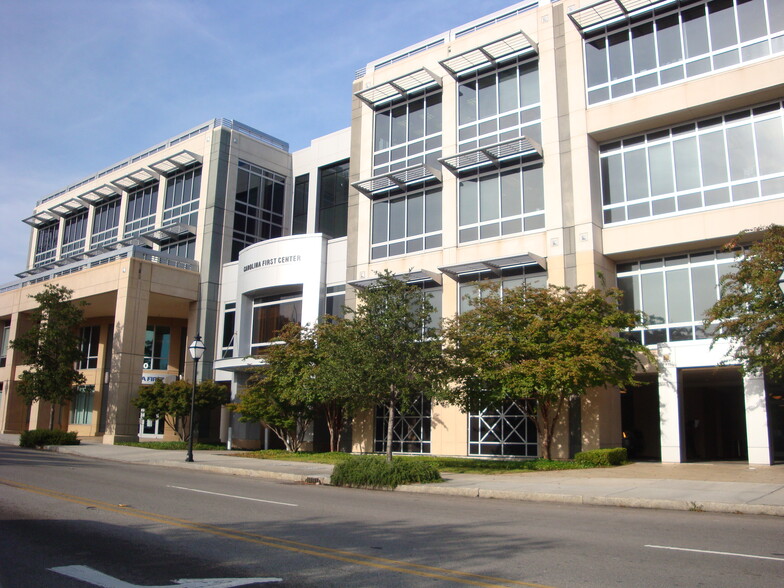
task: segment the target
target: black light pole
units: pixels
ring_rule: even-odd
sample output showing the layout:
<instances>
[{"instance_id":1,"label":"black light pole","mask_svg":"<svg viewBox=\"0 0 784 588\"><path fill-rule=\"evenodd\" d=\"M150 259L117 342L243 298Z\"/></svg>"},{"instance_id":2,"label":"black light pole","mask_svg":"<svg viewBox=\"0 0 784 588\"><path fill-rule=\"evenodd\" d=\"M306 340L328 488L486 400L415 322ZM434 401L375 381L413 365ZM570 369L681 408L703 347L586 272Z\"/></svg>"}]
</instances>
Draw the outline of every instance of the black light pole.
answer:
<instances>
[{"instance_id":1,"label":"black light pole","mask_svg":"<svg viewBox=\"0 0 784 588\"><path fill-rule=\"evenodd\" d=\"M190 408L189 431L188 445L186 462L193 462L193 445L194 413L195 397L197 385L197 375L198 363L202 356L205 350L205 346L201 339L200 335L197 334L189 347L189 351L194 361L194 370L193 374L194 378L192 391Z\"/></svg>"}]
</instances>

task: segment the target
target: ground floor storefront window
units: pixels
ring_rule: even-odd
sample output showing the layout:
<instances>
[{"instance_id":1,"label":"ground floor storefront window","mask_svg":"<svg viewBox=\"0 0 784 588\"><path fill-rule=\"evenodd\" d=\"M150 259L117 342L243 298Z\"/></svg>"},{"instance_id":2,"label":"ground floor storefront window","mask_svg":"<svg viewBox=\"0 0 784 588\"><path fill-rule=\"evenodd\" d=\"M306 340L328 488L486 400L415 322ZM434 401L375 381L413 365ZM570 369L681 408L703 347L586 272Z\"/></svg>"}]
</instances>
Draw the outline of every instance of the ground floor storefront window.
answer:
<instances>
[{"instance_id":1,"label":"ground floor storefront window","mask_svg":"<svg viewBox=\"0 0 784 588\"><path fill-rule=\"evenodd\" d=\"M469 455L478 456L501 456L536 457L538 451L536 430L534 417L531 413L529 404L525 401L508 401L498 405L490 406L476 413L471 413L468 418L469 428Z\"/></svg>"},{"instance_id":2,"label":"ground floor storefront window","mask_svg":"<svg viewBox=\"0 0 784 588\"><path fill-rule=\"evenodd\" d=\"M429 454L431 445L431 400L420 397L407 411L403 412L396 408L393 429L392 452ZM388 419L388 407L379 405L376 409L375 421L374 452L384 452L386 448L386 442Z\"/></svg>"}]
</instances>

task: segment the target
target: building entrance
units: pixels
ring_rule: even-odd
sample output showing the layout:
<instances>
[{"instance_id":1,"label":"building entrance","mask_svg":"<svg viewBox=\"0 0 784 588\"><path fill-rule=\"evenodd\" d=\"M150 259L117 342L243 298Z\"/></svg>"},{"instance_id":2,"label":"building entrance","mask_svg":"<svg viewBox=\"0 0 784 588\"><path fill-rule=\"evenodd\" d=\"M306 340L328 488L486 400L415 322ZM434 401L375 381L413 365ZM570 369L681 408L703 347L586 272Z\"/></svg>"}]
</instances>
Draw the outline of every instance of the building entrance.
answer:
<instances>
[{"instance_id":1,"label":"building entrance","mask_svg":"<svg viewBox=\"0 0 784 588\"><path fill-rule=\"evenodd\" d=\"M694 369L682 370L681 375L682 418L681 425L683 444L682 455L686 461L736 460L748 460L743 379L737 368L716 368L714 369Z\"/></svg>"},{"instance_id":2,"label":"building entrance","mask_svg":"<svg viewBox=\"0 0 784 588\"><path fill-rule=\"evenodd\" d=\"M627 448L629 458L633 460L661 460L660 419L658 385L658 379L656 374L645 374L636 378L642 382L640 386L629 388L621 395L623 446Z\"/></svg>"}]
</instances>

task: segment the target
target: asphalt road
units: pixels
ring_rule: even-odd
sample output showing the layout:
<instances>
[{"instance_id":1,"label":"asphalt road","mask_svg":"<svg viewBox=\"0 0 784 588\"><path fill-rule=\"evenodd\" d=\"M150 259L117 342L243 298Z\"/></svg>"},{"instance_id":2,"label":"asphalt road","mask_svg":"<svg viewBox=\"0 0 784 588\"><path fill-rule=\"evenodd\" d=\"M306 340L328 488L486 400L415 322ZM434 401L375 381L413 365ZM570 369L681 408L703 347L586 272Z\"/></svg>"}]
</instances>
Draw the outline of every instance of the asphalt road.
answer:
<instances>
[{"instance_id":1,"label":"asphalt road","mask_svg":"<svg viewBox=\"0 0 784 588\"><path fill-rule=\"evenodd\" d=\"M185 585L198 586L425 586L644 586L779 587L784 576L784 520L774 517L540 504L299 485L161 467L128 465L0 446L0 588L104 586L108 588ZM256 582L188 583L184 579L261 578Z\"/></svg>"}]
</instances>

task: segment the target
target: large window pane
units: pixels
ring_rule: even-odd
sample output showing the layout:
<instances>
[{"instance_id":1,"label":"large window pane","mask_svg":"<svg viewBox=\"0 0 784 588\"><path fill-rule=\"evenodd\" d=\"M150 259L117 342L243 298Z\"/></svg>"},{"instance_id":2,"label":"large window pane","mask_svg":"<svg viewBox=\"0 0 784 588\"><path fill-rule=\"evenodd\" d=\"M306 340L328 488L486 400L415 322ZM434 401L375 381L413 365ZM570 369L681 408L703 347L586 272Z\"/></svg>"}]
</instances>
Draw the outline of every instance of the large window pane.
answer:
<instances>
[{"instance_id":1,"label":"large window pane","mask_svg":"<svg viewBox=\"0 0 784 588\"><path fill-rule=\"evenodd\" d=\"M386 201L382 201L373 203L372 236L372 242L375 243L383 242L388 240L388 236L387 232L388 226L388 209L389 203Z\"/></svg>"},{"instance_id":2,"label":"large window pane","mask_svg":"<svg viewBox=\"0 0 784 588\"><path fill-rule=\"evenodd\" d=\"M495 175L481 179L479 188L480 192L480 221L493 220L499 218L499 177Z\"/></svg>"},{"instance_id":3,"label":"large window pane","mask_svg":"<svg viewBox=\"0 0 784 588\"><path fill-rule=\"evenodd\" d=\"M714 51L726 47L737 44L737 37L735 25L735 18L733 0L712 0L708 5L711 46Z\"/></svg>"},{"instance_id":4,"label":"large window pane","mask_svg":"<svg viewBox=\"0 0 784 588\"><path fill-rule=\"evenodd\" d=\"M632 151L627 151L624 155L624 159L626 186L626 200L634 200L648 197L648 172L646 164L646 153L645 149L637 149Z\"/></svg>"},{"instance_id":5,"label":"large window pane","mask_svg":"<svg viewBox=\"0 0 784 588\"><path fill-rule=\"evenodd\" d=\"M757 148L757 155L759 163L759 173L763 175L768 174L784 172L784 131L782 128L782 117L754 123Z\"/></svg>"},{"instance_id":6,"label":"large window pane","mask_svg":"<svg viewBox=\"0 0 784 588\"><path fill-rule=\"evenodd\" d=\"M659 65L663 66L680 61L682 57L681 35L678 15L676 14L656 20L656 24Z\"/></svg>"},{"instance_id":7,"label":"large window pane","mask_svg":"<svg viewBox=\"0 0 784 588\"><path fill-rule=\"evenodd\" d=\"M503 113L518 108L518 92L517 73L516 69L506 69L498 73L499 112Z\"/></svg>"},{"instance_id":8,"label":"large window pane","mask_svg":"<svg viewBox=\"0 0 784 588\"><path fill-rule=\"evenodd\" d=\"M430 135L442 132L442 97L440 92L436 94L430 95L426 98L426 134Z\"/></svg>"},{"instance_id":9,"label":"large window pane","mask_svg":"<svg viewBox=\"0 0 784 588\"><path fill-rule=\"evenodd\" d=\"M608 71L607 58L606 39L602 37L585 43L587 79L587 84L590 87L608 82Z\"/></svg>"},{"instance_id":10,"label":"large window pane","mask_svg":"<svg viewBox=\"0 0 784 588\"><path fill-rule=\"evenodd\" d=\"M629 36L629 31L622 31L609 36L609 52L610 80L616 80L631 75L631 58Z\"/></svg>"},{"instance_id":11,"label":"large window pane","mask_svg":"<svg viewBox=\"0 0 784 588\"><path fill-rule=\"evenodd\" d=\"M441 213L441 190L431 190L426 193L425 198L425 232L429 232L440 231L442 227Z\"/></svg>"},{"instance_id":12,"label":"large window pane","mask_svg":"<svg viewBox=\"0 0 784 588\"><path fill-rule=\"evenodd\" d=\"M520 105L524 107L539 103L540 99L538 68L538 62L530 62L520 66L519 70L520 74Z\"/></svg>"},{"instance_id":13,"label":"large window pane","mask_svg":"<svg viewBox=\"0 0 784 588\"><path fill-rule=\"evenodd\" d=\"M475 85L476 81L472 81L460 85L458 93L459 124L466 124L476 120L476 107L477 101Z\"/></svg>"},{"instance_id":14,"label":"large window pane","mask_svg":"<svg viewBox=\"0 0 784 588\"><path fill-rule=\"evenodd\" d=\"M476 223L478 219L478 184L476 179L468 179L460 182L459 193L459 222L460 226Z\"/></svg>"},{"instance_id":15,"label":"large window pane","mask_svg":"<svg viewBox=\"0 0 784 588\"><path fill-rule=\"evenodd\" d=\"M536 166L528 167L523 170L523 187L524 209L525 213L540 211L544 210L543 168L540 164Z\"/></svg>"},{"instance_id":16,"label":"large window pane","mask_svg":"<svg viewBox=\"0 0 784 588\"><path fill-rule=\"evenodd\" d=\"M732 180L739 180L754 177L757 172L752 127L748 123L744 125L727 129L727 143L729 155L730 171L730 176Z\"/></svg>"},{"instance_id":17,"label":"large window pane","mask_svg":"<svg viewBox=\"0 0 784 588\"><path fill-rule=\"evenodd\" d=\"M620 154L613 154L601 160L602 183L603 189L603 201L605 205L620 203L624 201L624 189L622 159Z\"/></svg>"},{"instance_id":18,"label":"large window pane","mask_svg":"<svg viewBox=\"0 0 784 588\"><path fill-rule=\"evenodd\" d=\"M390 201L389 214L390 218L389 225L389 240L402 239L405 235L405 198L401 197L402 198L396 198Z\"/></svg>"},{"instance_id":19,"label":"large window pane","mask_svg":"<svg viewBox=\"0 0 784 588\"><path fill-rule=\"evenodd\" d=\"M689 283L689 273L687 269L680 269L666 272L667 303L668 307L668 322L672 323L683 322L690 322L692 319L692 308L690 295L691 289Z\"/></svg>"},{"instance_id":20,"label":"large window pane","mask_svg":"<svg viewBox=\"0 0 784 588\"><path fill-rule=\"evenodd\" d=\"M419 193L414 195L409 196L407 200L407 236L421 235L423 231L423 227L424 197L422 193Z\"/></svg>"},{"instance_id":21,"label":"large window pane","mask_svg":"<svg viewBox=\"0 0 784 588\"><path fill-rule=\"evenodd\" d=\"M765 9L764 0L737 0L738 25L741 42L747 41L765 36L767 32Z\"/></svg>"},{"instance_id":22,"label":"large window pane","mask_svg":"<svg viewBox=\"0 0 784 588\"><path fill-rule=\"evenodd\" d=\"M694 319L697 320L703 320L706 311L717 301L716 275L714 265L704 267L695 267L691 269Z\"/></svg>"},{"instance_id":23,"label":"large window pane","mask_svg":"<svg viewBox=\"0 0 784 588\"><path fill-rule=\"evenodd\" d=\"M726 182L727 178L727 167L725 151L724 134L722 130L704 134L699 137L700 151L700 157L703 179L703 185L707 186L713 184Z\"/></svg>"},{"instance_id":24,"label":"large window pane","mask_svg":"<svg viewBox=\"0 0 784 588\"><path fill-rule=\"evenodd\" d=\"M696 138L693 137L676 141L673 143L676 177L677 190L685 190L697 188L700 183L700 172Z\"/></svg>"},{"instance_id":25,"label":"large window pane","mask_svg":"<svg viewBox=\"0 0 784 588\"><path fill-rule=\"evenodd\" d=\"M674 191L674 186L672 156L671 145L668 143L652 146L648 150L651 190L652 196L661 195L670 193Z\"/></svg>"},{"instance_id":26,"label":"large window pane","mask_svg":"<svg viewBox=\"0 0 784 588\"><path fill-rule=\"evenodd\" d=\"M653 23L646 23L632 29L632 47L634 72L639 73L650 70L656 67L656 56L653 29Z\"/></svg>"},{"instance_id":27,"label":"large window pane","mask_svg":"<svg viewBox=\"0 0 784 588\"><path fill-rule=\"evenodd\" d=\"M682 12L684 37L687 58L695 57L708 52L709 48L707 28L707 22L704 4Z\"/></svg>"},{"instance_id":28,"label":"large window pane","mask_svg":"<svg viewBox=\"0 0 784 588\"><path fill-rule=\"evenodd\" d=\"M642 309L648 316L648 320L650 324L664 324L666 319L663 273L654 273L652 274L642 274L641 279L642 303Z\"/></svg>"},{"instance_id":29,"label":"large window pane","mask_svg":"<svg viewBox=\"0 0 784 588\"><path fill-rule=\"evenodd\" d=\"M521 205L522 199L520 177L519 169L504 172L501 176L501 217L515 216L521 214Z\"/></svg>"},{"instance_id":30,"label":"large window pane","mask_svg":"<svg viewBox=\"0 0 784 588\"><path fill-rule=\"evenodd\" d=\"M496 85L495 74L478 79L479 118L481 119L492 116L497 115L497 108Z\"/></svg>"},{"instance_id":31,"label":"large window pane","mask_svg":"<svg viewBox=\"0 0 784 588\"><path fill-rule=\"evenodd\" d=\"M392 109L391 114L392 118L391 123L391 145L394 146L406 142L406 126L407 108L405 104Z\"/></svg>"},{"instance_id":32,"label":"large window pane","mask_svg":"<svg viewBox=\"0 0 784 588\"><path fill-rule=\"evenodd\" d=\"M409 119L408 140L412 141L423 137L425 132L424 101L422 98L411 102L409 105Z\"/></svg>"}]
</instances>

